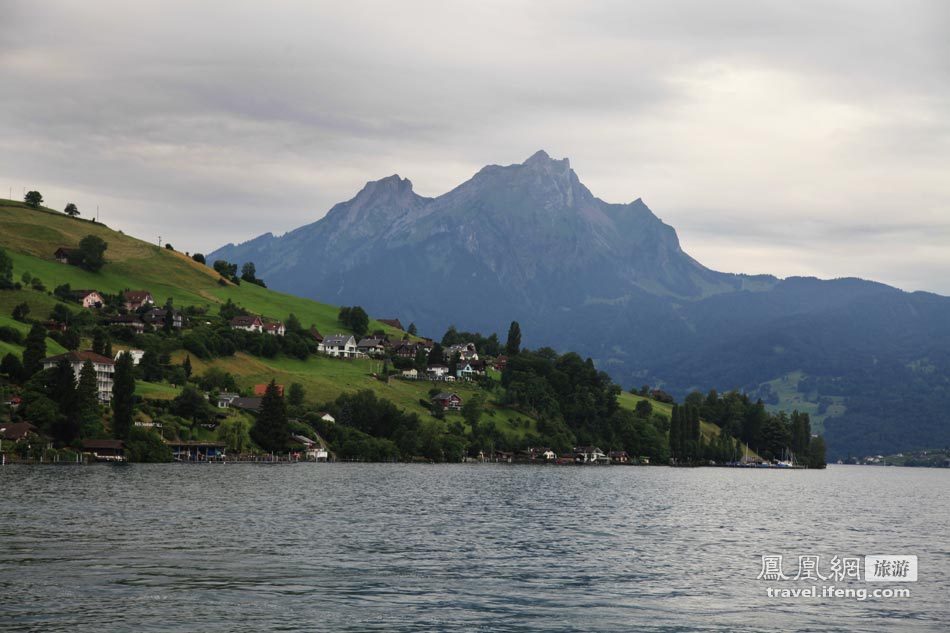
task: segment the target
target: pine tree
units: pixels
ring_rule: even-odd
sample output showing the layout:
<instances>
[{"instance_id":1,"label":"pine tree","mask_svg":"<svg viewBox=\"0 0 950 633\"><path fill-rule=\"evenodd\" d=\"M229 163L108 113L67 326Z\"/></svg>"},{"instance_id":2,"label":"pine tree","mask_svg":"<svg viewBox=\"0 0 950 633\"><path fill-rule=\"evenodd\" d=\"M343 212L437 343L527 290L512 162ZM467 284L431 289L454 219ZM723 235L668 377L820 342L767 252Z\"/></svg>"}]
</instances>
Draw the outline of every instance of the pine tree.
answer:
<instances>
[{"instance_id":1,"label":"pine tree","mask_svg":"<svg viewBox=\"0 0 950 633\"><path fill-rule=\"evenodd\" d=\"M101 418L99 405L97 377L93 363L87 359L82 366L76 392L76 409L80 426L79 431L81 437L91 437L98 431L101 425Z\"/></svg>"},{"instance_id":2,"label":"pine tree","mask_svg":"<svg viewBox=\"0 0 950 633\"><path fill-rule=\"evenodd\" d=\"M184 371L187 378L191 377L193 371L192 366L190 359L190 355L186 355L186 356L182 363L182 367Z\"/></svg>"},{"instance_id":3,"label":"pine tree","mask_svg":"<svg viewBox=\"0 0 950 633\"><path fill-rule=\"evenodd\" d=\"M516 321L512 321L509 328L506 345L506 354L510 356L516 355L520 352L521 344L521 332L519 323Z\"/></svg>"},{"instance_id":4,"label":"pine tree","mask_svg":"<svg viewBox=\"0 0 950 633\"><path fill-rule=\"evenodd\" d=\"M96 328L93 333L92 348L93 352L100 355L105 355L108 337L105 331L101 328Z\"/></svg>"},{"instance_id":5,"label":"pine tree","mask_svg":"<svg viewBox=\"0 0 950 633\"><path fill-rule=\"evenodd\" d=\"M268 385L261 402L260 412L251 432L254 441L264 450L279 452L286 450L290 434L285 403L273 379Z\"/></svg>"},{"instance_id":6,"label":"pine tree","mask_svg":"<svg viewBox=\"0 0 950 633\"><path fill-rule=\"evenodd\" d=\"M27 378L33 375L42 369L42 362L46 355L46 330L42 325L35 323L32 327L26 338L23 356L24 377Z\"/></svg>"},{"instance_id":7,"label":"pine tree","mask_svg":"<svg viewBox=\"0 0 950 633\"><path fill-rule=\"evenodd\" d=\"M116 363L114 377L112 399L113 419L112 424L114 438L127 440L132 429L135 385L133 360L131 354L122 354Z\"/></svg>"},{"instance_id":8,"label":"pine tree","mask_svg":"<svg viewBox=\"0 0 950 633\"><path fill-rule=\"evenodd\" d=\"M52 431L52 435L58 444L70 444L79 434L79 426L76 413L76 387L75 374L69 360L63 357L54 368L50 386L52 399L57 404L59 412L58 419Z\"/></svg>"},{"instance_id":9,"label":"pine tree","mask_svg":"<svg viewBox=\"0 0 950 633\"><path fill-rule=\"evenodd\" d=\"M413 321L412 323L410 323L407 329L407 333L412 336L418 335L417 334L417 327Z\"/></svg>"},{"instance_id":10,"label":"pine tree","mask_svg":"<svg viewBox=\"0 0 950 633\"><path fill-rule=\"evenodd\" d=\"M673 405L669 436L670 453L673 458L677 460L681 457L680 452L680 415L679 406Z\"/></svg>"}]
</instances>

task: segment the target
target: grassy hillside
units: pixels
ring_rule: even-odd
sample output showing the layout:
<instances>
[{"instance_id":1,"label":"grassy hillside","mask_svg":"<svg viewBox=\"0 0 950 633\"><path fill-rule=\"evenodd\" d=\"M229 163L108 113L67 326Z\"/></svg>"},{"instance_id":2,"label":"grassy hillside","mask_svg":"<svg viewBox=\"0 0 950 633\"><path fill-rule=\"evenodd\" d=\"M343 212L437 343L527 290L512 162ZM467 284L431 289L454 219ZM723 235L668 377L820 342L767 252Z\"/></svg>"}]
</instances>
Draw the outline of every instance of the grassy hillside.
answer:
<instances>
[{"instance_id":1,"label":"grassy hillside","mask_svg":"<svg viewBox=\"0 0 950 633\"><path fill-rule=\"evenodd\" d=\"M284 320L294 312L304 326L314 325L324 334L347 331L337 321L338 307L280 293L248 283L220 285L220 276L211 268L193 261L190 257L116 232L101 224L72 218L48 209L32 209L21 203L0 199L0 244L14 260L14 279L18 281L25 271L42 280L48 291L65 282L75 289L86 288L113 293L128 289L148 289L159 305L172 298L176 306L207 306L213 314L228 299L257 315ZM233 356L205 361L191 357L195 373L199 373L215 365L235 376L241 389L273 380L285 385L295 382L302 384L312 405L332 400L343 392L369 389L403 409L425 416L429 423L437 423L419 401L427 400L434 383L426 381L412 382L395 379L386 384L372 376L381 369L381 362L366 359L346 361L315 355L304 361L282 356L270 359L239 353ZM84 236L94 234L108 242L107 263L97 274L59 263L52 256L58 246L75 247ZM29 327L8 317L14 306L25 302L31 307L31 317L44 318L59 300L47 292L25 289L0 292L0 325L11 325L25 333ZM520 437L536 425L526 415L489 403L485 412L508 437ZM138 382L137 393L146 398L172 399L180 390L171 384ZM464 384L440 385L466 398L478 391L476 386ZM382 329L399 338L404 333L372 320L370 330ZM21 353L23 348L0 341L0 356L10 351ZM51 354L65 351L56 342L48 338L48 349ZM185 351L173 353L173 360L182 361ZM449 414L448 421L461 420L459 414Z\"/></svg>"}]
</instances>

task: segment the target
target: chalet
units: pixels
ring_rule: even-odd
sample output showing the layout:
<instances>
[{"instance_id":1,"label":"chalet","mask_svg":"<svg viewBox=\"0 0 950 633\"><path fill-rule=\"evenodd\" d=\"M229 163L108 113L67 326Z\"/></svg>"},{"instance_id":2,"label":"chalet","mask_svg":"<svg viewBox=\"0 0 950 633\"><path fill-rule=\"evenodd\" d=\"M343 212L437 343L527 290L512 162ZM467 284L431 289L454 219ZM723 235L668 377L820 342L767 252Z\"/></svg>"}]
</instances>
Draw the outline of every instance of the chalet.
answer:
<instances>
[{"instance_id":1,"label":"chalet","mask_svg":"<svg viewBox=\"0 0 950 633\"><path fill-rule=\"evenodd\" d=\"M610 451L608 454L611 463L616 464L626 464L630 462L629 457L627 451Z\"/></svg>"},{"instance_id":2,"label":"chalet","mask_svg":"<svg viewBox=\"0 0 950 633\"><path fill-rule=\"evenodd\" d=\"M260 410L262 398L256 397L237 397L230 401L230 407L253 412L257 412Z\"/></svg>"},{"instance_id":3,"label":"chalet","mask_svg":"<svg viewBox=\"0 0 950 633\"><path fill-rule=\"evenodd\" d=\"M231 319L230 324L231 329L241 330L260 333L263 331L263 323L259 316L238 316Z\"/></svg>"},{"instance_id":4,"label":"chalet","mask_svg":"<svg viewBox=\"0 0 950 633\"><path fill-rule=\"evenodd\" d=\"M84 289L79 290L75 290L70 293L72 299L82 304L83 308L101 308L104 304L104 300L101 294L94 290Z\"/></svg>"},{"instance_id":5,"label":"chalet","mask_svg":"<svg viewBox=\"0 0 950 633\"><path fill-rule=\"evenodd\" d=\"M432 403L440 407L444 410L453 410L457 411L461 409L462 403L462 399L458 394L451 392L441 392L432 397Z\"/></svg>"},{"instance_id":6,"label":"chalet","mask_svg":"<svg viewBox=\"0 0 950 633\"><path fill-rule=\"evenodd\" d=\"M398 318L394 319L376 319L381 323L388 326L392 327L401 331L404 331L404 328Z\"/></svg>"},{"instance_id":7,"label":"chalet","mask_svg":"<svg viewBox=\"0 0 950 633\"><path fill-rule=\"evenodd\" d=\"M123 304L126 310L132 312L147 306L154 305L154 299L148 290L127 290L123 292Z\"/></svg>"},{"instance_id":8,"label":"chalet","mask_svg":"<svg viewBox=\"0 0 950 633\"><path fill-rule=\"evenodd\" d=\"M66 323L62 323L51 319L44 322L43 324L46 330L50 332L67 332L68 326Z\"/></svg>"},{"instance_id":9,"label":"chalet","mask_svg":"<svg viewBox=\"0 0 950 633\"><path fill-rule=\"evenodd\" d=\"M270 383L266 383L264 384L255 384L253 388L253 392L255 397L260 397L264 396ZM279 384L275 385L276 386L279 396L283 397L284 393L284 386Z\"/></svg>"},{"instance_id":10,"label":"chalet","mask_svg":"<svg viewBox=\"0 0 950 633\"><path fill-rule=\"evenodd\" d=\"M121 350L115 354L114 360L117 362L123 354L130 354L132 358L133 364L135 366L139 365L143 357L145 352L143 350L133 349L128 350Z\"/></svg>"},{"instance_id":11,"label":"chalet","mask_svg":"<svg viewBox=\"0 0 950 633\"><path fill-rule=\"evenodd\" d=\"M15 442L25 439L31 435L38 435L38 428L29 422L14 422L10 423L0 422L0 439Z\"/></svg>"},{"instance_id":12,"label":"chalet","mask_svg":"<svg viewBox=\"0 0 950 633\"><path fill-rule=\"evenodd\" d=\"M267 334L279 336L284 336L286 332L286 327L282 322L279 321L275 322L268 322L263 325L263 332Z\"/></svg>"},{"instance_id":13,"label":"chalet","mask_svg":"<svg viewBox=\"0 0 950 633\"><path fill-rule=\"evenodd\" d=\"M90 351L71 351L64 354L48 357L43 360L43 368L48 369L56 367L62 359L68 360L75 374L75 378L78 384L83 366L86 361L92 362L96 373L99 399L104 402L111 401L115 363L112 359Z\"/></svg>"},{"instance_id":14,"label":"chalet","mask_svg":"<svg viewBox=\"0 0 950 633\"><path fill-rule=\"evenodd\" d=\"M610 459L602 450L597 447L591 446L581 446L573 448L574 459L575 463L586 464L606 464L610 463Z\"/></svg>"},{"instance_id":15,"label":"chalet","mask_svg":"<svg viewBox=\"0 0 950 633\"><path fill-rule=\"evenodd\" d=\"M83 441L83 448L84 452L91 453L96 461L108 461L112 462L119 461L125 461L124 444L122 440L112 439L102 439L96 440L91 439Z\"/></svg>"},{"instance_id":16,"label":"chalet","mask_svg":"<svg viewBox=\"0 0 950 633\"><path fill-rule=\"evenodd\" d=\"M330 356L340 358L355 358L360 356L355 338L351 335L337 334L328 336L318 345L318 351L322 352Z\"/></svg>"},{"instance_id":17,"label":"chalet","mask_svg":"<svg viewBox=\"0 0 950 633\"><path fill-rule=\"evenodd\" d=\"M444 365L432 365L427 368L427 374L430 380L444 380L449 372L449 368Z\"/></svg>"},{"instance_id":18,"label":"chalet","mask_svg":"<svg viewBox=\"0 0 950 633\"><path fill-rule=\"evenodd\" d=\"M220 408L230 408L233 401L239 397L239 394L234 392L219 392L217 399L217 406Z\"/></svg>"},{"instance_id":19,"label":"chalet","mask_svg":"<svg viewBox=\"0 0 950 633\"><path fill-rule=\"evenodd\" d=\"M456 374L458 378L466 379L470 380L478 376L485 375L485 365L484 361L478 360L472 360L474 361L460 362L457 367Z\"/></svg>"},{"instance_id":20,"label":"chalet","mask_svg":"<svg viewBox=\"0 0 950 633\"><path fill-rule=\"evenodd\" d=\"M60 263L65 264L73 264L78 263L81 259L81 252L77 249L63 247L59 247L54 253L54 259Z\"/></svg>"},{"instance_id":21,"label":"chalet","mask_svg":"<svg viewBox=\"0 0 950 633\"><path fill-rule=\"evenodd\" d=\"M222 442L201 441L191 440L165 440L165 444L171 449L175 461L186 462L218 461L223 460L225 456L226 444Z\"/></svg>"},{"instance_id":22,"label":"chalet","mask_svg":"<svg viewBox=\"0 0 950 633\"><path fill-rule=\"evenodd\" d=\"M475 345L472 343L463 343L465 344L452 345L445 350L445 355L446 359L451 359L458 353L460 360L466 361L473 360L478 360L478 356Z\"/></svg>"},{"instance_id":23,"label":"chalet","mask_svg":"<svg viewBox=\"0 0 950 633\"><path fill-rule=\"evenodd\" d=\"M142 317L144 322L157 328L163 328L168 312L165 308L154 308L146 312ZM172 327L176 329L182 328L184 324L184 317L180 311L172 309Z\"/></svg>"},{"instance_id":24,"label":"chalet","mask_svg":"<svg viewBox=\"0 0 950 633\"><path fill-rule=\"evenodd\" d=\"M392 351L394 355L401 358L414 359L420 350L424 349L423 343L417 343L406 340L401 340L392 345Z\"/></svg>"},{"instance_id":25,"label":"chalet","mask_svg":"<svg viewBox=\"0 0 950 633\"><path fill-rule=\"evenodd\" d=\"M418 371L414 369L403 370L401 373L401 378L409 380L417 380L419 376Z\"/></svg>"},{"instance_id":26,"label":"chalet","mask_svg":"<svg viewBox=\"0 0 950 633\"><path fill-rule=\"evenodd\" d=\"M361 353L373 357L378 357L385 354L385 340L375 337L368 337L360 340L357 344L357 350Z\"/></svg>"},{"instance_id":27,"label":"chalet","mask_svg":"<svg viewBox=\"0 0 950 633\"><path fill-rule=\"evenodd\" d=\"M135 315L115 315L102 320L105 325L127 328L137 334L143 333L145 329L145 323Z\"/></svg>"}]
</instances>

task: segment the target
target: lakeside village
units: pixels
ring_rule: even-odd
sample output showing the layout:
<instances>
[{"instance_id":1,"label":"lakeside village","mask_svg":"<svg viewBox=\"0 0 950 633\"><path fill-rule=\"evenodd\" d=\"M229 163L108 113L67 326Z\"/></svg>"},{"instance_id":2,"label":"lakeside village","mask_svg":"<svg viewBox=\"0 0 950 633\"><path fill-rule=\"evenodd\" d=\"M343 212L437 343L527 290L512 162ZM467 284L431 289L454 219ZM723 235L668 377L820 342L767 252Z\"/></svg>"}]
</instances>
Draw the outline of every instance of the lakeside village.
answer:
<instances>
[{"instance_id":1,"label":"lakeside village","mask_svg":"<svg viewBox=\"0 0 950 633\"><path fill-rule=\"evenodd\" d=\"M114 295L92 289L73 289L64 283L51 293L60 300L45 319L31 320L26 302L13 308L12 318L31 327L27 335L9 326L0 326L0 340L25 347L21 357L8 352L0 364L6 416L0 417L0 452L3 462L70 463L137 461L221 462L226 461L476 461L512 463L720 465L787 468L824 466L824 443L810 432L807 414L767 414L761 402L751 403L745 395L691 394L692 402L678 407L664 391L641 388L635 411L619 407L620 388L578 355L520 349L520 326L512 322L507 343L450 328L440 343L417 335L414 324L405 329L399 319L378 319L386 328L368 332L370 319L360 306L340 308L338 321L349 333L322 334L313 326L305 328L292 313L283 321L250 313L228 299L214 316L203 306L175 307L171 299L160 307L147 289L129 289ZM315 354L345 362L363 358L380 361L372 379L432 383L427 397L418 402L439 424L431 424L367 390L342 394L335 400L315 408L300 384L278 385L275 380L240 391L234 376L212 365L193 376L191 360L227 357L239 351L267 359L282 355L303 360ZM499 408L534 415L536 426L514 441L492 420ZM234 265L215 261L223 285L242 281L264 285L247 265L239 279ZM21 283L7 279L0 287L45 291L41 281L25 273ZM62 247L52 255L60 263L74 265L81 255ZM174 385L174 397L150 397L149 385ZM761 439L769 441L769 449L751 452L740 440ZM672 405L672 418L654 411L649 398ZM723 430L717 434L701 431L700 414ZM67 351L47 355L47 336ZM504 423L527 429L530 421L518 418ZM185 353L179 363L172 363L171 352ZM458 391L475 392L464 400Z\"/></svg>"}]
</instances>

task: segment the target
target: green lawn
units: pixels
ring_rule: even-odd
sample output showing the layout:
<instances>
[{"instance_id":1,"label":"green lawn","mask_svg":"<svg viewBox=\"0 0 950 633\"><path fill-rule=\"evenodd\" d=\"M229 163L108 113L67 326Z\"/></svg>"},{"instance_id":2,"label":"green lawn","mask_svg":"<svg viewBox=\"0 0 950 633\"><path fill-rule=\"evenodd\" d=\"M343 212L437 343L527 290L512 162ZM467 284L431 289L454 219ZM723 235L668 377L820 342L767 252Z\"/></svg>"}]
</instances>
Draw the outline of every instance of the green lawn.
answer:
<instances>
[{"instance_id":1,"label":"green lawn","mask_svg":"<svg viewBox=\"0 0 950 633\"><path fill-rule=\"evenodd\" d=\"M811 422L811 429L813 433L823 433L825 420L831 417L842 415L846 409L843 403L844 397L832 396L828 397L832 403L824 413L819 414L818 393L803 393L798 390L799 384L806 376L802 371L794 371L768 382L780 400L777 404L766 405L769 410L776 412L783 410L790 412L794 410L809 414Z\"/></svg>"}]
</instances>

